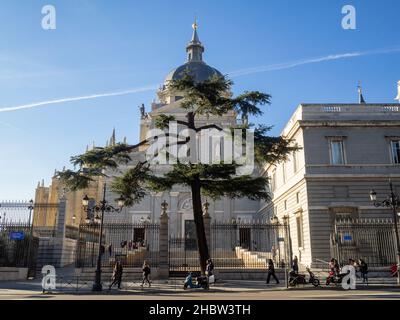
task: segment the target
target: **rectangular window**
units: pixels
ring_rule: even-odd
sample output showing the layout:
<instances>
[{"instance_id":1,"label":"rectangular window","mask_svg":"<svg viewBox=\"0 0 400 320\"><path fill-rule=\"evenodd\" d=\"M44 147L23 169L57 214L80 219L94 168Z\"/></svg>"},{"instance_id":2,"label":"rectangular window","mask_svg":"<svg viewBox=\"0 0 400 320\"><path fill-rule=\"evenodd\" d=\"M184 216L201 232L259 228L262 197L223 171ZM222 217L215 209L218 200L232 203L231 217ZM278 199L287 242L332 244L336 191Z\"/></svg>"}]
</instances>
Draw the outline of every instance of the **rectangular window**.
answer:
<instances>
[{"instance_id":1,"label":"rectangular window","mask_svg":"<svg viewBox=\"0 0 400 320\"><path fill-rule=\"evenodd\" d=\"M297 234L298 246L299 248L303 248L303 226L302 215L299 213L298 213L296 218L297 230Z\"/></svg>"},{"instance_id":2,"label":"rectangular window","mask_svg":"<svg viewBox=\"0 0 400 320\"><path fill-rule=\"evenodd\" d=\"M343 141L341 140L331 140L330 144L331 158L331 164L334 165L338 165L345 164L344 151Z\"/></svg>"},{"instance_id":3,"label":"rectangular window","mask_svg":"<svg viewBox=\"0 0 400 320\"><path fill-rule=\"evenodd\" d=\"M286 165L283 161L282 166L283 183L285 184L286 182Z\"/></svg>"},{"instance_id":4,"label":"rectangular window","mask_svg":"<svg viewBox=\"0 0 400 320\"><path fill-rule=\"evenodd\" d=\"M400 140L393 140L395 141L391 141L391 149L392 163L396 164L400 164Z\"/></svg>"},{"instance_id":5,"label":"rectangular window","mask_svg":"<svg viewBox=\"0 0 400 320\"><path fill-rule=\"evenodd\" d=\"M272 191L275 191L277 186L276 183L277 185L276 178L276 170L274 170L272 174L271 181L271 187Z\"/></svg>"},{"instance_id":6,"label":"rectangular window","mask_svg":"<svg viewBox=\"0 0 400 320\"><path fill-rule=\"evenodd\" d=\"M298 160L297 151L294 151L293 154L293 167L294 173L297 173L298 169Z\"/></svg>"},{"instance_id":7,"label":"rectangular window","mask_svg":"<svg viewBox=\"0 0 400 320\"><path fill-rule=\"evenodd\" d=\"M297 192L296 195L296 203L299 204L300 202L300 192Z\"/></svg>"},{"instance_id":8,"label":"rectangular window","mask_svg":"<svg viewBox=\"0 0 400 320\"><path fill-rule=\"evenodd\" d=\"M287 208L287 200L285 200L284 203L284 209L286 212Z\"/></svg>"}]
</instances>

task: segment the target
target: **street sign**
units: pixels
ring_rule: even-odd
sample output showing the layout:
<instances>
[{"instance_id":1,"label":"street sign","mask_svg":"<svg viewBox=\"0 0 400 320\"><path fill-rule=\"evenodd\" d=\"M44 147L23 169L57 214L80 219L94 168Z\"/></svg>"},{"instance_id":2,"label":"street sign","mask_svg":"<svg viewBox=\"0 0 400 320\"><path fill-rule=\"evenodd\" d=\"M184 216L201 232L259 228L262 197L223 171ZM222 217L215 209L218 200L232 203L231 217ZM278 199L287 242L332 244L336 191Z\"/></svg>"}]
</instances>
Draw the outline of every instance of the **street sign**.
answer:
<instances>
[{"instance_id":1,"label":"street sign","mask_svg":"<svg viewBox=\"0 0 400 320\"><path fill-rule=\"evenodd\" d=\"M24 232L11 232L10 235L10 240L23 240L25 236Z\"/></svg>"},{"instance_id":2,"label":"street sign","mask_svg":"<svg viewBox=\"0 0 400 320\"><path fill-rule=\"evenodd\" d=\"M348 234L347 234L345 235L344 236L344 241L351 241L352 240L352 236Z\"/></svg>"},{"instance_id":3,"label":"street sign","mask_svg":"<svg viewBox=\"0 0 400 320\"><path fill-rule=\"evenodd\" d=\"M278 242L284 242L285 240L283 237L279 237L278 240Z\"/></svg>"}]
</instances>

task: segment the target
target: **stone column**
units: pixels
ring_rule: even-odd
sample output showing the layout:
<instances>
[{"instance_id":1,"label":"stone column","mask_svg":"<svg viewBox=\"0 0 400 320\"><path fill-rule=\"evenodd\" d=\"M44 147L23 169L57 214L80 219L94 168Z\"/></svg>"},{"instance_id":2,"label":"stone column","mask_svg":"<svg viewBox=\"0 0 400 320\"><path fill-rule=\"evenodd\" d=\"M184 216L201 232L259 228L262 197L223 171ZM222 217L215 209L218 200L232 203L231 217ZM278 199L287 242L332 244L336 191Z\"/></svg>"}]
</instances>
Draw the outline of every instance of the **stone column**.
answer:
<instances>
[{"instance_id":1,"label":"stone column","mask_svg":"<svg viewBox=\"0 0 400 320\"><path fill-rule=\"evenodd\" d=\"M179 229L181 226L180 220L181 218L178 214L178 200L179 192L170 192L170 205L169 216L171 221L170 222L170 227L171 227L169 231L172 236L177 237L181 234L181 230Z\"/></svg>"},{"instance_id":2,"label":"stone column","mask_svg":"<svg viewBox=\"0 0 400 320\"><path fill-rule=\"evenodd\" d=\"M66 222L66 204L67 202L65 197L64 197L60 199L58 206L58 210L56 224L56 235L55 233L56 238L60 238L63 239L65 238Z\"/></svg>"},{"instance_id":3,"label":"stone column","mask_svg":"<svg viewBox=\"0 0 400 320\"><path fill-rule=\"evenodd\" d=\"M160 219L159 242L159 256L158 277L161 279L169 279L169 227L168 229L169 222L169 218L167 212L168 205L165 200L161 205L162 209Z\"/></svg>"},{"instance_id":4,"label":"stone column","mask_svg":"<svg viewBox=\"0 0 400 320\"><path fill-rule=\"evenodd\" d=\"M203 218L205 231L210 257L212 254L212 249L211 228L211 217L209 213L209 205L210 205L207 200L203 205Z\"/></svg>"},{"instance_id":5,"label":"stone column","mask_svg":"<svg viewBox=\"0 0 400 320\"><path fill-rule=\"evenodd\" d=\"M66 199L63 195L59 200L56 224L55 236L52 243L53 249L53 263L55 267L63 267L63 253L66 229L66 207L67 203Z\"/></svg>"}]
</instances>

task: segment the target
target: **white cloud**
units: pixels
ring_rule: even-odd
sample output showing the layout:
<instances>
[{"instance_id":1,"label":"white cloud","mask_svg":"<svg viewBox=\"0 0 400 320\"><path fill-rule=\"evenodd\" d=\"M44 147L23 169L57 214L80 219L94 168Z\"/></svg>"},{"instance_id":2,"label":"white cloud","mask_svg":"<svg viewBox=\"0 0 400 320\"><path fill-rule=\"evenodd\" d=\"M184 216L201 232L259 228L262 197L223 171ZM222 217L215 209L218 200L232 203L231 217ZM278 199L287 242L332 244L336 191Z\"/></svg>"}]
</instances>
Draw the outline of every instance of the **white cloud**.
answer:
<instances>
[{"instance_id":1,"label":"white cloud","mask_svg":"<svg viewBox=\"0 0 400 320\"><path fill-rule=\"evenodd\" d=\"M396 48L382 49L358 52L354 52L339 54L334 54L321 57L311 58L299 60L277 64L268 65L264 66L260 66L233 71L227 74L230 76L233 77L248 75L265 72L289 69L300 66L304 65L317 63L336 60L343 59L353 58L357 57L364 56L379 54L386 54L391 53L400 52L400 48Z\"/></svg>"},{"instance_id":2,"label":"white cloud","mask_svg":"<svg viewBox=\"0 0 400 320\"><path fill-rule=\"evenodd\" d=\"M113 92L109 93L94 94L85 96L74 97L58 99L45 101L34 103L21 105L17 106L0 108L0 112L9 112L21 110L34 108L49 105L60 104L62 103L78 101L94 99L106 97L119 96L148 91L154 90L158 87L154 86L146 86L148 87L143 87L122 91Z\"/></svg>"}]
</instances>

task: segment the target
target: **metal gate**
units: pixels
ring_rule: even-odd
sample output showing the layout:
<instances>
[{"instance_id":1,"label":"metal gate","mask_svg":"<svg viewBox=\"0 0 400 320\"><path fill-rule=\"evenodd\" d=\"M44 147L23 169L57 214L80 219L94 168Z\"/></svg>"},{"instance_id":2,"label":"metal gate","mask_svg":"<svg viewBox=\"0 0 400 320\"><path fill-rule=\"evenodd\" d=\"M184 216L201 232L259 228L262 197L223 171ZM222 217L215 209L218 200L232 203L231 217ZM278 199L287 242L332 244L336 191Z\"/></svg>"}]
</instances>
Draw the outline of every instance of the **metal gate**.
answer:
<instances>
[{"instance_id":1,"label":"metal gate","mask_svg":"<svg viewBox=\"0 0 400 320\"><path fill-rule=\"evenodd\" d=\"M267 259L272 259L277 267L289 264L290 255L289 248L289 235L288 226L284 224L274 224L263 221L249 221L240 223L232 222L216 222L211 225L210 236L208 243L210 255L216 269L265 269ZM200 271L200 264L197 241L191 237L181 237L171 236L169 240L169 265L170 275L181 275L191 271Z\"/></svg>"},{"instance_id":2,"label":"metal gate","mask_svg":"<svg viewBox=\"0 0 400 320\"><path fill-rule=\"evenodd\" d=\"M287 225L279 223L275 224L263 221L248 221L238 222L235 221L231 222L216 222L211 225L211 253L214 264L216 268L225 269L265 269L267 259L272 259L277 266L288 263L289 255L289 234Z\"/></svg>"},{"instance_id":3,"label":"metal gate","mask_svg":"<svg viewBox=\"0 0 400 320\"><path fill-rule=\"evenodd\" d=\"M35 276L37 255L39 240L38 238L34 236L34 231L31 224L26 222L22 223L9 222L11 223L0 223L0 267L5 267L28 268L28 276Z\"/></svg>"},{"instance_id":4,"label":"metal gate","mask_svg":"<svg viewBox=\"0 0 400 320\"><path fill-rule=\"evenodd\" d=\"M334 231L331 235L331 255L337 259L342 265L347 263L349 258L354 260L363 259L368 265L378 267L387 267L396 264L395 233L393 220L389 219L345 219L335 221Z\"/></svg>"}]
</instances>

